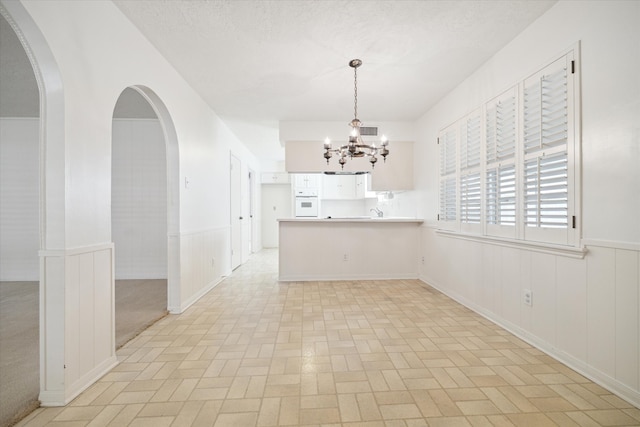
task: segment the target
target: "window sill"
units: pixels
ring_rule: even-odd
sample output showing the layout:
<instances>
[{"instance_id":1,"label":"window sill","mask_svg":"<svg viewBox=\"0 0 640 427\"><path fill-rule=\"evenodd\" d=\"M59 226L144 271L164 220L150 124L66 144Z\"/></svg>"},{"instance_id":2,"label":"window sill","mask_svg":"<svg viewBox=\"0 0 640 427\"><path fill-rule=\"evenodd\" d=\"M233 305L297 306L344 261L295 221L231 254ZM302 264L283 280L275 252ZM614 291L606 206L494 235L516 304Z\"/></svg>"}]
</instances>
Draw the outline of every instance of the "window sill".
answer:
<instances>
[{"instance_id":1,"label":"window sill","mask_svg":"<svg viewBox=\"0 0 640 427\"><path fill-rule=\"evenodd\" d=\"M546 243L517 240L508 239L496 237L457 232L441 229L437 229L436 234L445 237L454 238L490 244L518 249L524 249L547 254L568 257L576 259L583 259L588 251L586 247L575 247L558 245Z\"/></svg>"}]
</instances>

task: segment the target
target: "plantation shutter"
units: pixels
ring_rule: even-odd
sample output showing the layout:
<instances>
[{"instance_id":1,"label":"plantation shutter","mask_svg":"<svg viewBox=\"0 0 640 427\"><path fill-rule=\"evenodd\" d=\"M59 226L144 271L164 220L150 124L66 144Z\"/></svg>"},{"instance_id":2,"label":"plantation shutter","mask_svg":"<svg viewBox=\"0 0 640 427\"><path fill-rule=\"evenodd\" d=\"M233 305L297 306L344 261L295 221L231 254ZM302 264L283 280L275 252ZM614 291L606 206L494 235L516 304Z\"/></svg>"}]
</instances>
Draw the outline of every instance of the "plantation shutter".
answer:
<instances>
[{"instance_id":1,"label":"plantation shutter","mask_svg":"<svg viewBox=\"0 0 640 427\"><path fill-rule=\"evenodd\" d=\"M580 205L580 129L579 74L576 67L579 51L573 48L565 54L443 130L440 135L439 216L442 228L463 232L515 240L565 245L576 245L580 243L580 228L577 215Z\"/></svg>"},{"instance_id":2,"label":"plantation shutter","mask_svg":"<svg viewBox=\"0 0 640 427\"><path fill-rule=\"evenodd\" d=\"M569 223L569 187L570 183L568 158L570 133L569 112L569 77L571 73L571 59L569 55L553 63L524 82L523 137L524 162L523 167L523 190L522 200L524 212L523 218L525 239L567 244Z\"/></svg>"},{"instance_id":3,"label":"plantation shutter","mask_svg":"<svg viewBox=\"0 0 640 427\"><path fill-rule=\"evenodd\" d=\"M442 132L439 139L440 157L440 206L439 221L454 223L457 219L456 212L457 196L456 192L457 182L456 178L457 170L456 166L457 130L453 127Z\"/></svg>"},{"instance_id":4,"label":"plantation shutter","mask_svg":"<svg viewBox=\"0 0 640 427\"><path fill-rule=\"evenodd\" d=\"M460 190L461 198L460 202L461 206L461 222L471 224L480 224L481 206L481 179L480 174L478 171L477 173L462 175L461 180L461 188Z\"/></svg>"},{"instance_id":5,"label":"plantation shutter","mask_svg":"<svg viewBox=\"0 0 640 427\"><path fill-rule=\"evenodd\" d=\"M516 88L513 88L486 104L485 113L486 138L485 209L486 234L505 237L516 237L516 161L517 115Z\"/></svg>"},{"instance_id":6,"label":"plantation shutter","mask_svg":"<svg viewBox=\"0 0 640 427\"><path fill-rule=\"evenodd\" d=\"M482 207L481 180L480 166L481 164L481 117L479 109L465 118L460 125L461 140L460 171L460 219L462 231L480 232L481 214Z\"/></svg>"}]
</instances>

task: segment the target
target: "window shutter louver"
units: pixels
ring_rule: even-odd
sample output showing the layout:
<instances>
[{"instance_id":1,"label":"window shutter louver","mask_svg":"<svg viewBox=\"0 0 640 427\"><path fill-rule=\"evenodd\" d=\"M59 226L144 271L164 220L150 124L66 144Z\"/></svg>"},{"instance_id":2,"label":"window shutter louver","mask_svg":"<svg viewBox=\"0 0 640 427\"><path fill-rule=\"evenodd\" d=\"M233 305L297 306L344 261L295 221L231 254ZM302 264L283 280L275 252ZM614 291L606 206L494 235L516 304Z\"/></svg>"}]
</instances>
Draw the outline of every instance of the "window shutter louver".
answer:
<instances>
[{"instance_id":1,"label":"window shutter louver","mask_svg":"<svg viewBox=\"0 0 640 427\"><path fill-rule=\"evenodd\" d=\"M512 89L510 95L501 101L487 107L486 120L487 164L502 160L513 159L515 155L516 139L516 105L515 96Z\"/></svg>"},{"instance_id":2,"label":"window shutter louver","mask_svg":"<svg viewBox=\"0 0 640 427\"><path fill-rule=\"evenodd\" d=\"M461 162L460 167L461 171L459 196L460 198L460 222L466 231L480 231L479 227L474 229L475 226L468 226L464 224L480 224L482 211L481 176L480 170L481 158L481 143L482 139L481 130L481 119L480 110L469 115L461 124Z\"/></svg>"},{"instance_id":3,"label":"window shutter louver","mask_svg":"<svg viewBox=\"0 0 640 427\"><path fill-rule=\"evenodd\" d=\"M457 134L454 128L442 133L440 140L440 221L453 222L457 220L456 213L457 194L456 191L456 162Z\"/></svg>"},{"instance_id":4,"label":"window shutter louver","mask_svg":"<svg viewBox=\"0 0 640 427\"><path fill-rule=\"evenodd\" d=\"M517 121L515 87L506 92L495 100L488 103L486 109L486 157L485 192L486 196L485 215L485 221L487 225L487 234L508 237L515 237L516 213L516 173L515 160L517 131L516 127Z\"/></svg>"},{"instance_id":5,"label":"window shutter louver","mask_svg":"<svg viewBox=\"0 0 640 427\"><path fill-rule=\"evenodd\" d=\"M460 195L461 199L460 203L461 217L461 222L472 224L480 224L481 208L481 176L479 172L471 174L463 175L461 178L461 184Z\"/></svg>"},{"instance_id":6,"label":"window shutter louver","mask_svg":"<svg viewBox=\"0 0 640 427\"><path fill-rule=\"evenodd\" d=\"M466 122L464 128L465 136L463 149L461 153L461 170L466 170L480 165L481 132L480 124L481 122L479 114L470 118Z\"/></svg>"},{"instance_id":7,"label":"window shutter louver","mask_svg":"<svg viewBox=\"0 0 640 427\"><path fill-rule=\"evenodd\" d=\"M525 165L525 223L527 227L554 228L568 228L568 189L567 184L568 176L567 153L560 153L549 157L541 157L527 161Z\"/></svg>"},{"instance_id":8,"label":"window shutter louver","mask_svg":"<svg viewBox=\"0 0 640 427\"><path fill-rule=\"evenodd\" d=\"M525 239L567 244L568 230L570 226L569 213L569 102L568 92L569 78L568 57L563 57L524 82L523 141L523 196L522 194L524 234Z\"/></svg>"},{"instance_id":9,"label":"window shutter louver","mask_svg":"<svg viewBox=\"0 0 640 427\"><path fill-rule=\"evenodd\" d=\"M486 211L488 224L507 226L515 226L516 220L516 180L515 165L512 165L493 169L487 171L486 185L487 189L487 206Z\"/></svg>"}]
</instances>

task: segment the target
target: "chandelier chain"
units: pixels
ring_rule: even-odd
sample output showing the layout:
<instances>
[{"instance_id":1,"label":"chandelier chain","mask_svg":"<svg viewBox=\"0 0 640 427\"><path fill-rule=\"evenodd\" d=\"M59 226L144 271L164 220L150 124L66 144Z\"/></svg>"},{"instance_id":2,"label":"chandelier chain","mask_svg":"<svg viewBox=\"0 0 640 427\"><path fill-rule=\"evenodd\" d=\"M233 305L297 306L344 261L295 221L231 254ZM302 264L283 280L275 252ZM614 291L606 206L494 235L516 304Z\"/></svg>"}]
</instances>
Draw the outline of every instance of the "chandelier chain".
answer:
<instances>
[{"instance_id":1,"label":"chandelier chain","mask_svg":"<svg viewBox=\"0 0 640 427\"><path fill-rule=\"evenodd\" d=\"M357 119L357 94L358 96L357 89L357 67L354 67L354 118Z\"/></svg>"}]
</instances>

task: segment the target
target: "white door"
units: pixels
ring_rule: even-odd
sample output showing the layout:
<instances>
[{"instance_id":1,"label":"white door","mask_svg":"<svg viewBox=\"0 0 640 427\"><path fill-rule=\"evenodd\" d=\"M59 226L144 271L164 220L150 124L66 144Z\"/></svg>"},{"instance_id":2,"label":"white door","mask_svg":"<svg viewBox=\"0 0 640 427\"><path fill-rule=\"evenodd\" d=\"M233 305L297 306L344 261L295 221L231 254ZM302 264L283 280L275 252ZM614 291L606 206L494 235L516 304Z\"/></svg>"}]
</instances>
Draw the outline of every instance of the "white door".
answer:
<instances>
[{"instance_id":1,"label":"white door","mask_svg":"<svg viewBox=\"0 0 640 427\"><path fill-rule=\"evenodd\" d=\"M245 207L244 211L249 213L243 221L244 233L244 240L243 247L245 254L245 261L254 251L253 239L254 223L254 179L255 173L249 168L246 191L248 206Z\"/></svg>"},{"instance_id":2,"label":"white door","mask_svg":"<svg viewBox=\"0 0 640 427\"><path fill-rule=\"evenodd\" d=\"M242 256L242 196L241 173L241 165L240 160L231 154L230 171L230 195L231 217L231 266L232 270L236 268L241 264Z\"/></svg>"},{"instance_id":3,"label":"white door","mask_svg":"<svg viewBox=\"0 0 640 427\"><path fill-rule=\"evenodd\" d=\"M265 248L276 248L279 244L279 232L277 219L282 218L292 218L291 185L271 184L262 185L261 194L262 192L262 223L262 246Z\"/></svg>"}]
</instances>

